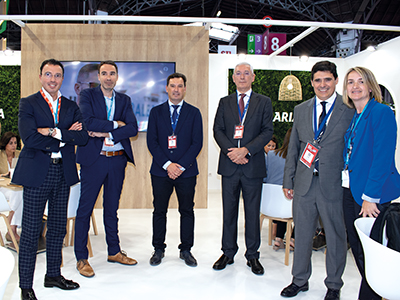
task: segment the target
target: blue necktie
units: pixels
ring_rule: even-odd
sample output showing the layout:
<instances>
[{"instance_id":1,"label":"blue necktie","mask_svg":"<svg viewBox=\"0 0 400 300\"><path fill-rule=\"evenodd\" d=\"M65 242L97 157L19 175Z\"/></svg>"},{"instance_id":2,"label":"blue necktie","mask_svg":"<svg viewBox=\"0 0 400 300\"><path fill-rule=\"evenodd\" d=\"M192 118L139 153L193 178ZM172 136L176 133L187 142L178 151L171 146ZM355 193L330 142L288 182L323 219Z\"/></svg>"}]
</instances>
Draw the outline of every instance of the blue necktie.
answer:
<instances>
[{"instance_id":1,"label":"blue necktie","mask_svg":"<svg viewBox=\"0 0 400 300\"><path fill-rule=\"evenodd\" d=\"M178 115L177 110L179 107L179 105L172 105L172 106L174 109L172 115L172 125L173 131L175 131L177 122Z\"/></svg>"},{"instance_id":2,"label":"blue necktie","mask_svg":"<svg viewBox=\"0 0 400 300\"><path fill-rule=\"evenodd\" d=\"M320 116L319 118L319 122L318 126L319 128L326 115L326 106L327 102L326 101L322 101L321 103L322 107L322 111ZM325 123L322 131L325 131L326 123Z\"/></svg>"},{"instance_id":3,"label":"blue necktie","mask_svg":"<svg viewBox=\"0 0 400 300\"><path fill-rule=\"evenodd\" d=\"M319 116L319 121L318 128L319 128L326 115L326 106L327 102L326 101L322 101L321 103L322 107L322 111L320 117ZM315 162L315 168L318 172L319 170L319 158L317 158ZM321 129L321 134L323 134L326 128L326 122L323 126L322 131Z\"/></svg>"}]
</instances>

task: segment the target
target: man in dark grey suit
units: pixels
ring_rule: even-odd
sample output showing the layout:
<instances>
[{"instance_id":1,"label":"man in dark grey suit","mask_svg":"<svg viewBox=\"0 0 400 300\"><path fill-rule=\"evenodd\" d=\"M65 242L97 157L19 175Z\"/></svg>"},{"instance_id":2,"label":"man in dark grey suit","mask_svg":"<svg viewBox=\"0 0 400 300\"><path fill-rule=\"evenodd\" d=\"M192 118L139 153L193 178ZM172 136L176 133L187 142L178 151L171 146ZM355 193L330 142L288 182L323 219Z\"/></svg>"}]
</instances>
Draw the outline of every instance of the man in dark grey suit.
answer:
<instances>
[{"instance_id":1,"label":"man in dark grey suit","mask_svg":"<svg viewBox=\"0 0 400 300\"><path fill-rule=\"evenodd\" d=\"M347 246L342 204L341 171L343 167L343 161L344 135L354 114L354 110L343 104L342 97L334 91L338 81L336 65L328 61L321 61L314 65L311 72L311 82L316 96L295 107L294 114L294 123L285 164L283 188L286 197L293 200L293 214L295 226L296 243L292 271L293 278L291 284L282 290L281 297L295 297L299 292L308 290L308 280L311 275L311 263L312 241L319 216L321 217L325 230L327 247L326 260L326 266L327 276L324 282L328 289L324 300L339 299L343 282L341 278L345 267Z\"/></svg>"},{"instance_id":2,"label":"man in dark grey suit","mask_svg":"<svg viewBox=\"0 0 400 300\"><path fill-rule=\"evenodd\" d=\"M266 174L264 154L263 147L271 140L273 132L272 119L272 106L270 98L253 92L251 86L255 78L253 68L247 63L240 63L235 68L233 79L237 88L237 92L221 99L214 121L214 137L221 150L219 159L218 174L222 175L223 222L222 250L223 254L212 267L216 270L222 270L229 264L233 264L233 259L238 250L237 239L237 223L240 191L242 191L245 210L245 240L247 250L245 254L247 264L255 274L261 275L265 272L259 261L260 231L259 218L262 181Z\"/></svg>"}]
</instances>

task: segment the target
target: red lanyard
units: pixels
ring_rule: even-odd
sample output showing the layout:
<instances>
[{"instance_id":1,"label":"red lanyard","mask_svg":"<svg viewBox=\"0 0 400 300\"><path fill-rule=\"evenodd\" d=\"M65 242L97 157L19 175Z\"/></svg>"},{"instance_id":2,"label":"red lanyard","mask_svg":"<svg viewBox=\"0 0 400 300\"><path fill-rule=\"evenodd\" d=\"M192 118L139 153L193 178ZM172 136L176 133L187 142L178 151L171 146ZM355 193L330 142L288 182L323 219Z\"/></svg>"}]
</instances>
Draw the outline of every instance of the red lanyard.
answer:
<instances>
[{"instance_id":1,"label":"red lanyard","mask_svg":"<svg viewBox=\"0 0 400 300\"><path fill-rule=\"evenodd\" d=\"M42 96L46 101L48 104L54 119L55 124L56 128L58 124L58 118L60 110L61 102L61 97L58 98L57 109L57 113L55 114L53 110L53 106L51 102L48 99L42 90L41 88L40 92Z\"/></svg>"}]
</instances>

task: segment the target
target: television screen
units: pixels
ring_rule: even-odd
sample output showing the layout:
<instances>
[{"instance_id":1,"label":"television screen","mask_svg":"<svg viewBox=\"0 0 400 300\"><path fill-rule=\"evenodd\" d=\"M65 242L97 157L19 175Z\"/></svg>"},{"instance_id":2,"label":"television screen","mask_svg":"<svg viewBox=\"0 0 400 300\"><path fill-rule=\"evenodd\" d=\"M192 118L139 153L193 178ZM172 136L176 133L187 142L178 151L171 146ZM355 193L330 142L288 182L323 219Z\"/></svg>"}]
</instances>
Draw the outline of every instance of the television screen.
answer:
<instances>
[{"instance_id":1,"label":"television screen","mask_svg":"<svg viewBox=\"0 0 400 300\"><path fill-rule=\"evenodd\" d=\"M117 62L119 78L115 87L116 91L127 94L131 99L133 110L138 122L139 131L147 131L148 118L151 108L167 100L168 96L165 90L167 77L171 74L175 72L175 62ZM78 103L79 105L79 94L81 90L99 85L97 68L98 62L68 61L70 62L62 62L65 70L64 79L62 86L60 90L62 95Z\"/></svg>"}]
</instances>

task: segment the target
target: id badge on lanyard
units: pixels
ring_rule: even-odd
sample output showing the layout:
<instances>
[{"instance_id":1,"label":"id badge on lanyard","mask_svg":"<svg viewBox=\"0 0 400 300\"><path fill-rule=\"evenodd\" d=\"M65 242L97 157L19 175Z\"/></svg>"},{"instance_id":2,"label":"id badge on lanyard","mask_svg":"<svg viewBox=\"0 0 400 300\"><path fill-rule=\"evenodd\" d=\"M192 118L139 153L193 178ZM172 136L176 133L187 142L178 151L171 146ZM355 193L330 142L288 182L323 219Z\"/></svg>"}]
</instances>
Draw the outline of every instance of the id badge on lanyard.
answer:
<instances>
[{"instance_id":1,"label":"id badge on lanyard","mask_svg":"<svg viewBox=\"0 0 400 300\"><path fill-rule=\"evenodd\" d=\"M234 137L232 138L237 139L241 139L243 138L244 130L244 126L242 125L236 125L234 131Z\"/></svg>"},{"instance_id":2,"label":"id badge on lanyard","mask_svg":"<svg viewBox=\"0 0 400 300\"><path fill-rule=\"evenodd\" d=\"M302 156L301 154L300 160L303 164L309 168L311 167L319 151L320 147L317 145L313 145L313 143L308 142L306 146L303 151Z\"/></svg>"},{"instance_id":3,"label":"id badge on lanyard","mask_svg":"<svg viewBox=\"0 0 400 300\"><path fill-rule=\"evenodd\" d=\"M172 136L168 136L168 149L176 149L177 147L177 136L175 135L170 135Z\"/></svg>"}]
</instances>

